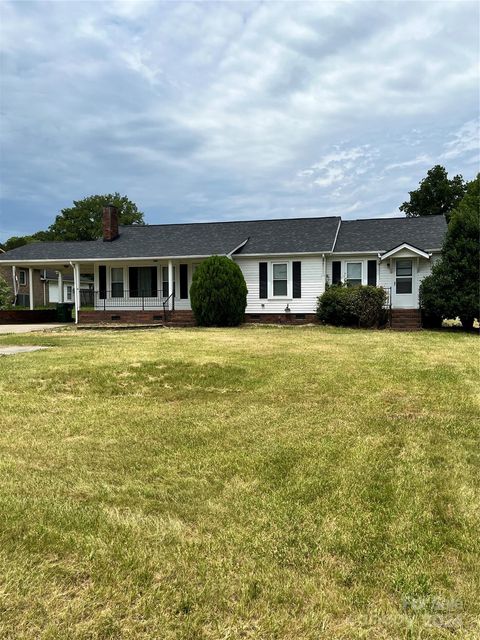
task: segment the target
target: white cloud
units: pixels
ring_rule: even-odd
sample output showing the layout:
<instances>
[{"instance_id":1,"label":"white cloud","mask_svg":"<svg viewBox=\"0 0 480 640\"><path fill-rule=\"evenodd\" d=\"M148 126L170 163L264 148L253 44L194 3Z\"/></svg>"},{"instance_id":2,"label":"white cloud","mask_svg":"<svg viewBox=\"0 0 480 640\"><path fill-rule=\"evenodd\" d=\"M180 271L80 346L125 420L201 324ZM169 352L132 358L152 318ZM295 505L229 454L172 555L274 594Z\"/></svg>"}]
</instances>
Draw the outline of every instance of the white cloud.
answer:
<instances>
[{"instance_id":1,"label":"white cloud","mask_svg":"<svg viewBox=\"0 0 480 640\"><path fill-rule=\"evenodd\" d=\"M476 134L473 119L477 114L477 6L473 3L441 2L370 3L366 2L201 3L189 2L50 3L46 12L43 3L2 2L1 44L3 52L0 101L3 115L1 176L3 181L0 235L5 234L5 216L23 219L26 233L49 223L60 208L87 194L115 190L126 192L148 211L150 221L272 216L319 215L341 210L347 215L378 216L396 209L430 166L443 161L449 171L471 173Z\"/></svg>"},{"instance_id":2,"label":"white cloud","mask_svg":"<svg viewBox=\"0 0 480 640\"><path fill-rule=\"evenodd\" d=\"M389 171L393 169L409 167L419 165L424 165L428 166L434 164L434 160L430 156L425 154L421 154L413 159L395 163L390 164L385 167L385 171Z\"/></svg>"},{"instance_id":3,"label":"white cloud","mask_svg":"<svg viewBox=\"0 0 480 640\"><path fill-rule=\"evenodd\" d=\"M480 144L480 123L477 118L466 123L450 137L453 138L444 145L445 150L441 156L442 159L449 159L464 155L471 151L475 151L478 159L478 155Z\"/></svg>"}]
</instances>

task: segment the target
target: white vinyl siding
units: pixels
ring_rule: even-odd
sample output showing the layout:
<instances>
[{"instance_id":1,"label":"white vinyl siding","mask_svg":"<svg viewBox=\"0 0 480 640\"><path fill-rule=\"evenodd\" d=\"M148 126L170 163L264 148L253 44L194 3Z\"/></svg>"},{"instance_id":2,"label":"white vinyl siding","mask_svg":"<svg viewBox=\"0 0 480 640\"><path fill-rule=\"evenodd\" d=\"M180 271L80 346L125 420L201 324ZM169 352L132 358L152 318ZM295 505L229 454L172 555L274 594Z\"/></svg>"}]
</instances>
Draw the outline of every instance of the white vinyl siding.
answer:
<instances>
[{"instance_id":1,"label":"white vinyl siding","mask_svg":"<svg viewBox=\"0 0 480 640\"><path fill-rule=\"evenodd\" d=\"M273 257L268 255L255 258L249 257L234 256L234 260L240 267L245 279L248 291L246 313L260 314L265 313L284 313L287 303L292 313L315 313L317 304L317 298L324 290L323 259L321 255L315 256L277 256ZM278 297L272 296L272 264L278 264L289 263L289 271L287 296ZM302 298L291 298L293 292L292 287L292 265L294 261L301 261L301 286ZM268 262L268 297L264 299L259 298L259 262Z\"/></svg>"}]
</instances>

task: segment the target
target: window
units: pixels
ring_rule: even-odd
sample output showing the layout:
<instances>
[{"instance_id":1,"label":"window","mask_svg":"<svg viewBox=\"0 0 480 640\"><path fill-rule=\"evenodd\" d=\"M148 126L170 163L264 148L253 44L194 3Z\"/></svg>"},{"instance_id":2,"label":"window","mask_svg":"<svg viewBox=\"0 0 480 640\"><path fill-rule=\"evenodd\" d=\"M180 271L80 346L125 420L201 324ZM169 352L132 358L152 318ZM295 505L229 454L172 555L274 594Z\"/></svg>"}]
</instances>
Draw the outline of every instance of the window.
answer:
<instances>
[{"instance_id":1,"label":"window","mask_svg":"<svg viewBox=\"0 0 480 640\"><path fill-rule=\"evenodd\" d=\"M27 283L27 278L26 271L24 270L20 270L19 273L19 283L21 286L25 286Z\"/></svg>"},{"instance_id":2,"label":"window","mask_svg":"<svg viewBox=\"0 0 480 640\"><path fill-rule=\"evenodd\" d=\"M398 259L396 262L396 294L412 294L412 260L408 259Z\"/></svg>"},{"instance_id":3,"label":"window","mask_svg":"<svg viewBox=\"0 0 480 640\"><path fill-rule=\"evenodd\" d=\"M124 295L124 275L123 268L111 268L111 294L112 298L122 298Z\"/></svg>"},{"instance_id":4,"label":"window","mask_svg":"<svg viewBox=\"0 0 480 640\"><path fill-rule=\"evenodd\" d=\"M357 286L362 284L362 262L347 262L346 267L346 282L347 286Z\"/></svg>"},{"instance_id":5,"label":"window","mask_svg":"<svg viewBox=\"0 0 480 640\"><path fill-rule=\"evenodd\" d=\"M73 289L72 285L67 285L66 290L66 295L67 301L72 301L73 297Z\"/></svg>"},{"instance_id":6,"label":"window","mask_svg":"<svg viewBox=\"0 0 480 640\"><path fill-rule=\"evenodd\" d=\"M288 270L288 263L276 263L272 265L273 296L287 296L288 284L287 276Z\"/></svg>"},{"instance_id":7,"label":"window","mask_svg":"<svg viewBox=\"0 0 480 640\"><path fill-rule=\"evenodd\" d=\"M168 272L168 268L169 267L166 266L162 267L162 296L166 299L169 295L169 291ZM175 291L175 267L173 267L173 287Z\"/></svg>"}]
</instances>

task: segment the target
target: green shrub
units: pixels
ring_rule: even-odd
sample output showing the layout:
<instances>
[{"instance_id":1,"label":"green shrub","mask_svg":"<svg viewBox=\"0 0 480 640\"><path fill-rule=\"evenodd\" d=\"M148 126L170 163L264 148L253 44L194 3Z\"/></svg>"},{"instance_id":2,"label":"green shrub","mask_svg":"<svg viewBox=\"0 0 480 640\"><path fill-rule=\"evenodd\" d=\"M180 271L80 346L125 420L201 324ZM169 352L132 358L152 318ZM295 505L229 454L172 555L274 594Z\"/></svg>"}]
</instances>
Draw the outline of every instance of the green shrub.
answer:
<instances>
[{"instance_id":1,"label":"green shrub","mask_svg":"<svg viewBox=\"0 0 480 640\"><path fill-rule=\"evenodd\" d=\"M202 262L194 273L190 290L191 305L198 326L237 326L243 321L247 300L247 287L241 270L237 264L225 256L211 256Z\"/></svg>"},{"instance_id":2,"label":"green shrub","mask_svg":"<svg viewBox=\"0 0 480 640\"><path fill-rule=\"evenodd\" d=\"M384 289L380 287L368 286L359 286L349 289L351 298L350 301L352 314L357 320L359 326L364 327L378 327L382 321L384 305L386 301L386 293Z\"/></svg>"},{"instance_id":3,"label":"green shrub","mask_svg":"<svg viewBox=\"0 0 480 640\"><path fill-rule=\"evenodd\" d=\"M317 316L322 323L338 326L378 327L385 322L385 311L383 307L386 300L386 294L383 288L368 286L345 287L342 283L328 287L324 293L318 298Z\"/></svg>"},{"instance_id":4,"label":"green shrub","mask_svg":"<svg viewBox=\"0 0 480 640\"><path fill-rule=\"evenodd\" d=\"M11 290L4 278L0 274L0 309L4 309L8 308L11 304L13 299Z\"/></svg>"},{"instance_id":5,"label":"green shrub","mask_svg":"<svg viewBox=\"0 0 480 640\"><path fill-rule=\"evenodd\" d=\"M419 301L422 317L422 326L425 328L437 328L441 327L443 319L448 317L448 307L444 292L444 284L442 274L443 268L438 264L433 266L431 275L425 277L420 284L419 293Z\"/></svg>"},{"instance_id":6,"label":"green shrub","mask_svg":"<svg viewBox=\"0 0 480 640\"><path fill-rule=\"evenodd\" d=\"M325 291L318 299L317 314L318 319L324 324L329 324L337 326L351 326L356 324L356 318L352 314L350 301L352 289L347 287L340 283L333 285L327 287Z\"/></svg>"}]
</instances>

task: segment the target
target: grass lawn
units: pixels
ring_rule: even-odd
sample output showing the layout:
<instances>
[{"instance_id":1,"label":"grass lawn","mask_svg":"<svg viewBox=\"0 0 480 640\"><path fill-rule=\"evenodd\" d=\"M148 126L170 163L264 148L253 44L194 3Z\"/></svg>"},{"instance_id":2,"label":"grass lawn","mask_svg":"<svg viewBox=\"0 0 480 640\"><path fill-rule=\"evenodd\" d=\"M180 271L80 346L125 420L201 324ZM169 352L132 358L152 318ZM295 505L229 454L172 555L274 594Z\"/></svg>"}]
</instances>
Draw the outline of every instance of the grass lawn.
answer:
<instances>
[{"instance_id":1,"label":"grass lawn","mask_svg":"<svg viewBox=\"0 0 480 640\"><path fill-rule=\"evenodd\" d=\"M457 333L402 333L313 328L248 327L228 330L77 331L0 337L0 344L43 344L53 349L0 358L0 638L44 639L99 638L179 640L280 640L430 638L479 638L480 551L478 337Z\"/></svg>"}]
</instances>

